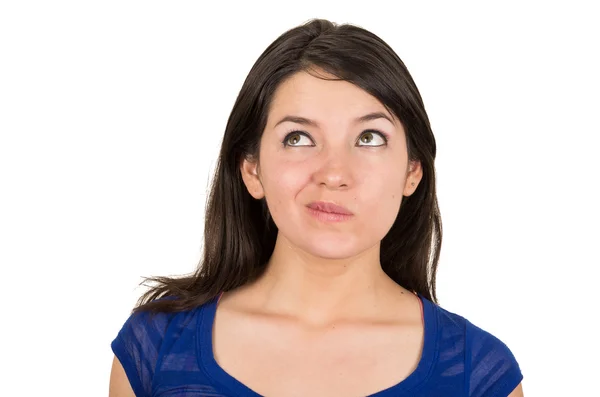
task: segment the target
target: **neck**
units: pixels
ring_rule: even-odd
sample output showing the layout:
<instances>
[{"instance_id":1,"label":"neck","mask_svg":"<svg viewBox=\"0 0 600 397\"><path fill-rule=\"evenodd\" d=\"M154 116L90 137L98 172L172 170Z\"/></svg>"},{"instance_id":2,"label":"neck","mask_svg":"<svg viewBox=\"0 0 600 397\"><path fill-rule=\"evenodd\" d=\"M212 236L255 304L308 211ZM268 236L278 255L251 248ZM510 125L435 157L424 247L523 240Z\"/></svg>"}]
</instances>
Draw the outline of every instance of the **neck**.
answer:
<instances>
[{"instance_id":1,"label":"neck","mask_svg":"<svg viewBox=\"0 0 600 397\"><path fill-rule=\"evenodd\" d=\"M309 322L322 323L337 318L357 317L374 313L387 300L397 295L399 286L385 274L381 267L379 259L379 244L351 258L343 258L327 259L315 257L283 240L278 238L273 254L269 261L264 275L252 286L253 294L260 306L271 312L299 317Z\"/></svg>"}]
</instances>

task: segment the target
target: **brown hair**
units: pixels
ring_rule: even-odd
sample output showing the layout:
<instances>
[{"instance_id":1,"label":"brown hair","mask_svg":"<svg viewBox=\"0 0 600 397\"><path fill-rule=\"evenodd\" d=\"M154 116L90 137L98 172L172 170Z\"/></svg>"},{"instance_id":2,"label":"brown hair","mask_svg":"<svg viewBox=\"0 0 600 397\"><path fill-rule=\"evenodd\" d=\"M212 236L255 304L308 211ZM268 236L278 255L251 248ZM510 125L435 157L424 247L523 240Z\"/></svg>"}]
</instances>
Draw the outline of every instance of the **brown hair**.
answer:
<instances>
[{"instance_id":1,"label":"brown hair","mask_svg":"<svg viewBox=\"0 0 600 397\"><path fill-rule=\"evenodd\" d=\"M393 50L376 35L362 28L348 24L338 25L324 19L315 19L282 34L261 55L251 69L241 89L228 120L206 208L203 257L196 271L184 277L150 277L145 280L154 283L140 298L134 312L143 310L171 312L188 310L203 304L220 293L248 283L262 274L274 248L278 230L270 216L265 200L255 200L247 191L242 179L240 165L245 157L258 157L260 139L266 124L269 106L275 91L282 81L297 72L319 69L361 88L375 97L401 121L405 130L409 160L420 160L423 171L421 182L411 196L403 198L401 208L393 225L381 242L380 259L383 270L398 284L437 303L435 290L436 274L442 238L442 228L436 193L434 161L436 153L436 144L420 94L405 65Z\"/></svg>"}]
</instances>

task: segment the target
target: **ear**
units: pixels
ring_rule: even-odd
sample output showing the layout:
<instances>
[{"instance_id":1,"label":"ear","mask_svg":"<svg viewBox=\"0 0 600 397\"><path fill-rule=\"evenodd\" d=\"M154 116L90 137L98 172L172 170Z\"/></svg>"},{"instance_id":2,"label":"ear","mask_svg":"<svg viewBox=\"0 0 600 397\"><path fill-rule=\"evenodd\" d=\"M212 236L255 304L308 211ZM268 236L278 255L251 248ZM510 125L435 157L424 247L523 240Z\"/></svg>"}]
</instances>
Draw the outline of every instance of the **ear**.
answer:
<instances>
[{"instance_id":1,"label":"ear","mask_svg":"<svg viewBox=\"0 0 600 397\"><path fill-rule=\"evenodd\" d=\"M258 161L247 157L242 160L240 167L242 178L247 189L250 195L256 199L262 199L264 196L264 190L261 182L259 176L259 172Z\"/></svg>"},{"instance_id":2,"label":"ear","mask_svg":"<svg viewBox=\"0 0 600 397\"><path fill-rule=\"evenodd\" d=\"M417 188L422 178L423 174L421 163L419 160L409 161L409 169L408 169L404 188L403 195L407 197L413 194Z\"/></svg>"}]
</instances>

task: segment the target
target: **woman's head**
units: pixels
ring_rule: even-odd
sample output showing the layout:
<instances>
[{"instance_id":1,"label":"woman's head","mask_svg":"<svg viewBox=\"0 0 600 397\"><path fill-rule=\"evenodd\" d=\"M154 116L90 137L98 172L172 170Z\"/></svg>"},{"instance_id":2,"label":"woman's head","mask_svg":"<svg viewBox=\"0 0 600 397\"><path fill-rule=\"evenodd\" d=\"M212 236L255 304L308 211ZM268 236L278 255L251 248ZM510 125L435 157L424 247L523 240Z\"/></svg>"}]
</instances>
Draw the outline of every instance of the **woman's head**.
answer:
<instances>
[{"instance_id":1,"label":"woman's head","mask_svg":"<svg viewBox=\"0 0 600 397\"><path fill-rule=\"evenodd\" d=\"M419 160L409 162L404 129L400 121L374 97L354 84L312 69L294 73L278 85L268 107L266 125L261 134L258 152L242 160L241 172L248 191L256 200L264 200L278 230L278 238L285 240L285 245L296 247L311 255L324 258L350 258L374 247L379 253L379 244L392 226L397 216L403 196L409 196L415 191L422 176ZM317 202L327 202L343 206L352 214L341 219L323 219L309 209Z\"/></svg>"},{"instance_id":2,"label":"woman's head","mask_svg":"<svg viewBox=\"0 0 600 397\"><path fill-rule=\"evenodd\" d=\"M184 298L180 308L200 303L222 291L242 285L261 275L273 250L278 233L299 247L322 257L348 257L380 244L380 261L385 272L402 286L435 301L435 276L441 241L441 223L435 190L435 141L419 92L404 64L391 48L374 34L353 25L337 25L325 20L314 20L284 33L267 48L255 63L242 87L227 124L206 211L204 258L195 275L183 279L153 278L161 284L139 300L143 303L163 295L175 295ZM311 216L306 206L315 201L333 202L349 209L354 214L347 222L323 223Z\"/></svg>"}]
</instances>

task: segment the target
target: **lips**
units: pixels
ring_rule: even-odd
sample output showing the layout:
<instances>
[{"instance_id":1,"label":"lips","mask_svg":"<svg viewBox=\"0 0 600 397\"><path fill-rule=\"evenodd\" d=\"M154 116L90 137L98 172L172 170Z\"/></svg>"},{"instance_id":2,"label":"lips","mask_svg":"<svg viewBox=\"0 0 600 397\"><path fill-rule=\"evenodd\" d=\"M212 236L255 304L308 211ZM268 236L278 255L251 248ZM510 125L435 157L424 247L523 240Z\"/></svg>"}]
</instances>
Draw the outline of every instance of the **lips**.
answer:
<instances>
[{"instance_id":1,"label":"lips","mask_svg":"<svg viewBox=\"0 0 600 397\"><path fill-rule=\"evenodd\" d=\"M306 206L314 210L332 214L349 215L353 215L353 213L344 207L332 203L319 201L317 202L313 202Z\"/></svg>"}]
</instances>

